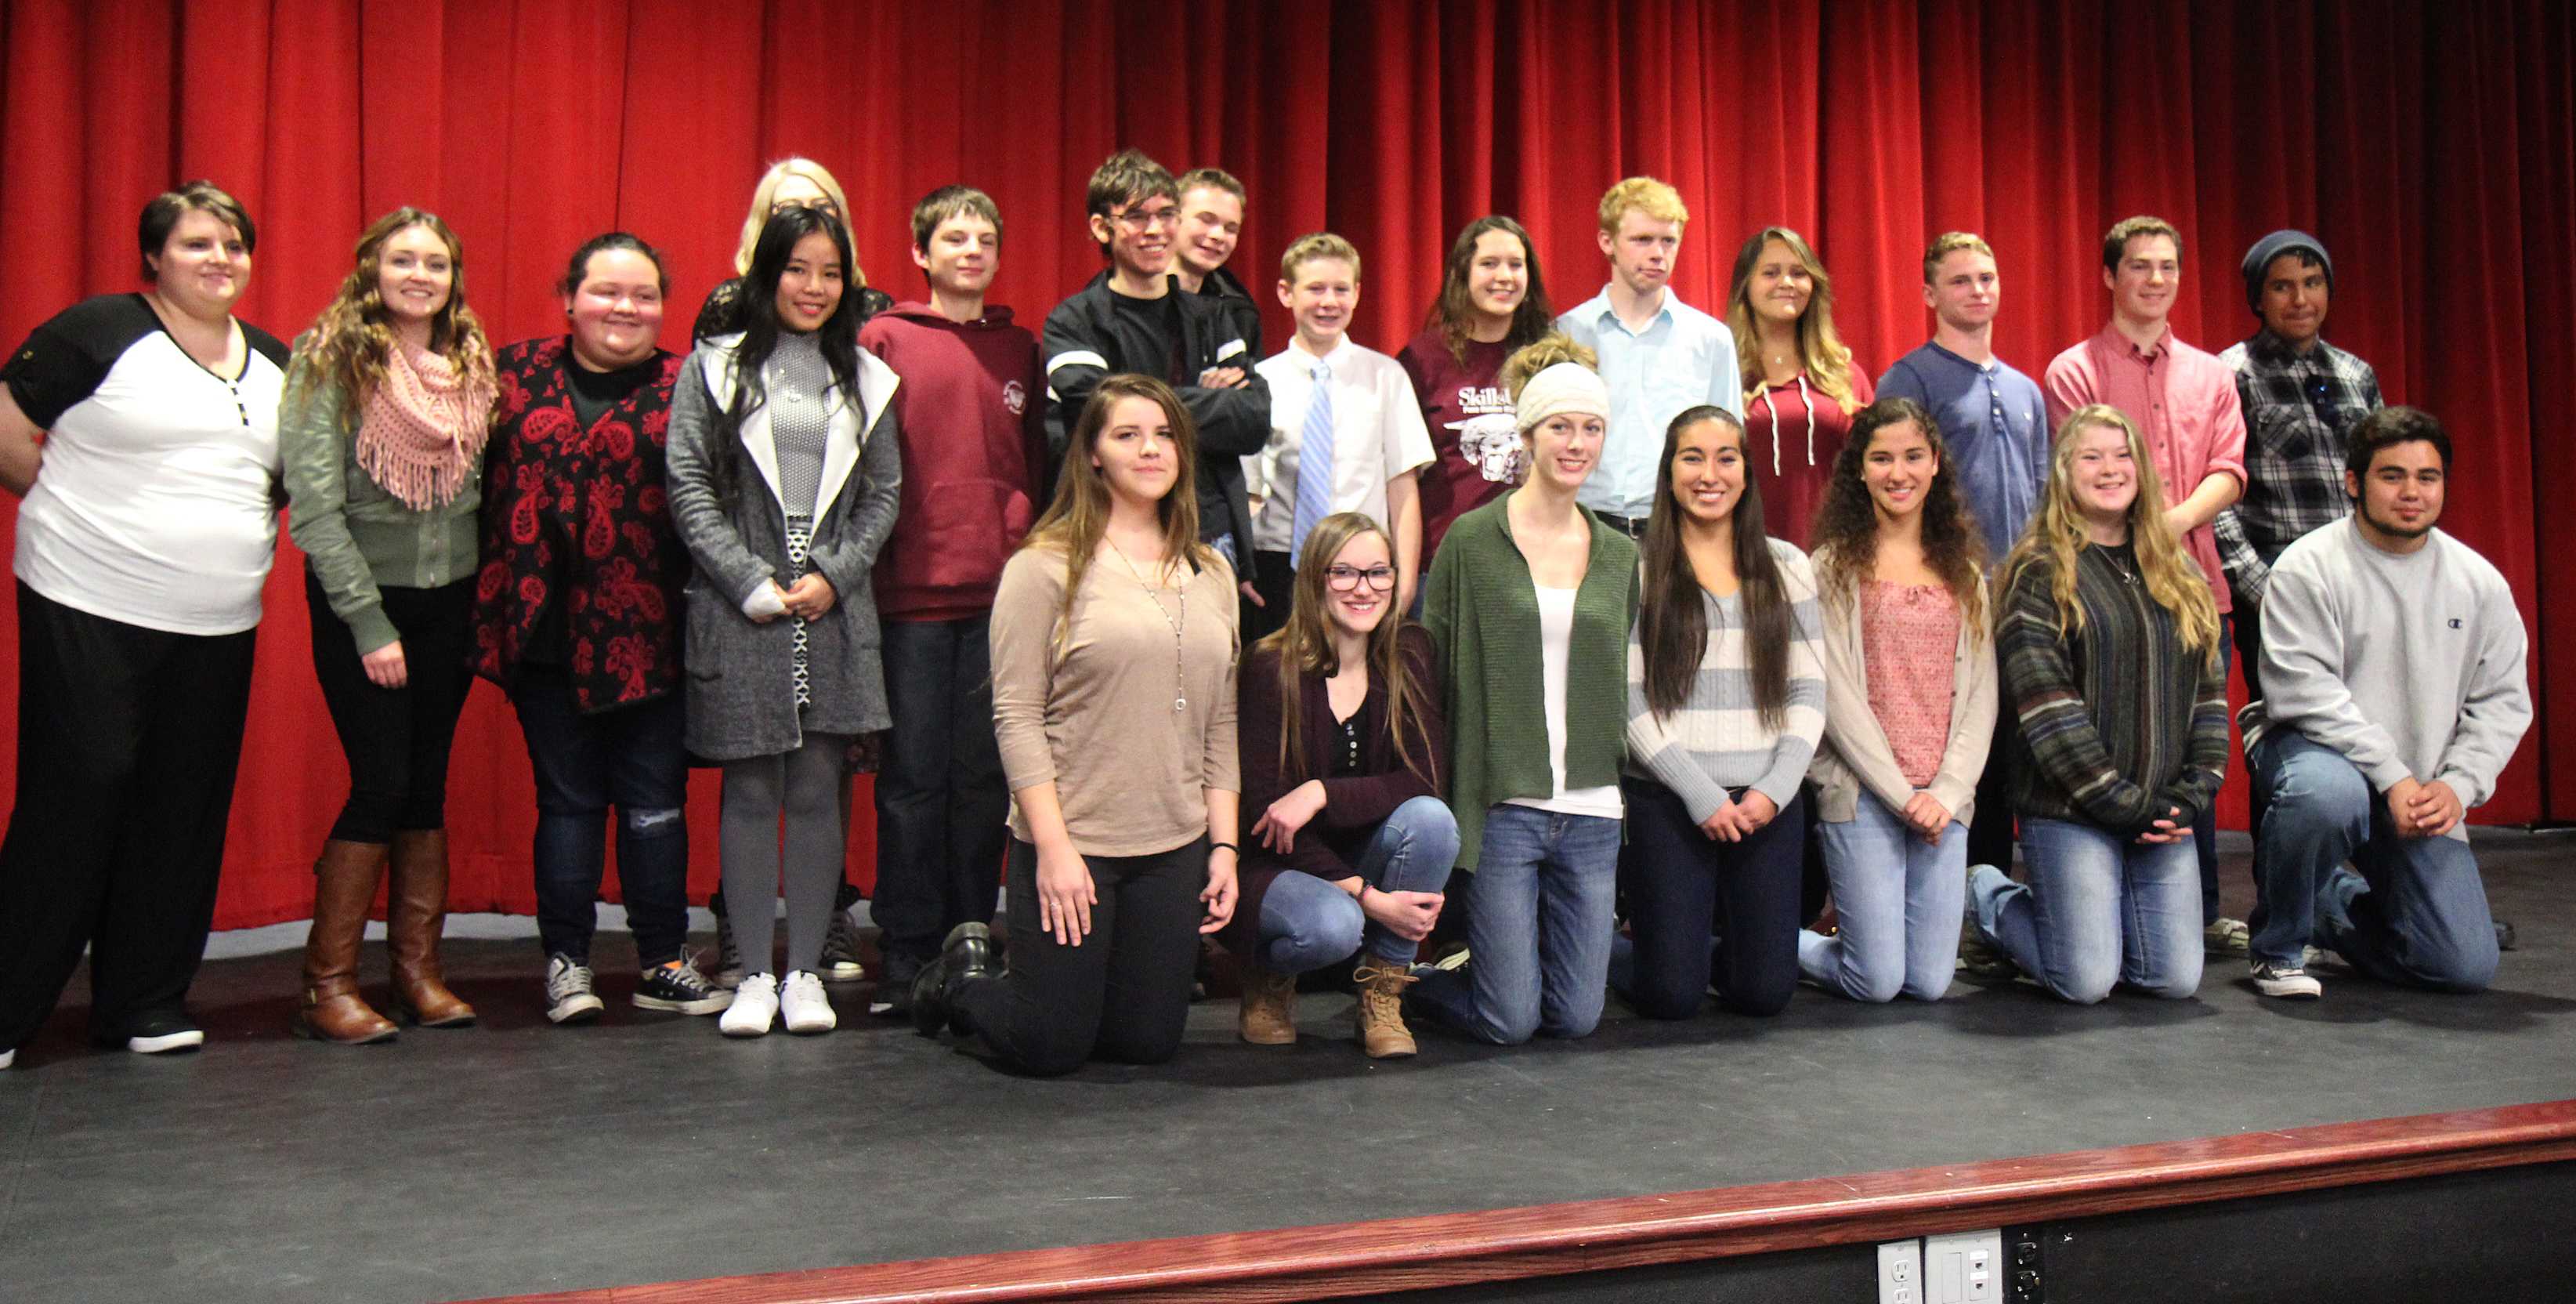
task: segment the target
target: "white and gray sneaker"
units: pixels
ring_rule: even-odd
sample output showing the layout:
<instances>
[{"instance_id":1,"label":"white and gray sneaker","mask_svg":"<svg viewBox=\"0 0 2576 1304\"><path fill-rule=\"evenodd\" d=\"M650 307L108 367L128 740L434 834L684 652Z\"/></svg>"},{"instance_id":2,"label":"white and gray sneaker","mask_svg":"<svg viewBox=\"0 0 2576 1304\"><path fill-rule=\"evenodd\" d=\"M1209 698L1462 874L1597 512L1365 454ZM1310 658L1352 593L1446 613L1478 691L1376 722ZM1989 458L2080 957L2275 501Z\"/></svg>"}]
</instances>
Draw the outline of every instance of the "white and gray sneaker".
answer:
<instances>
[{"instance_id":1,"label":"white and gray sneaker","mask_svg":"<svg viewBox=\"0 0 2576 1304\"><path fill-rule=\"evenodd\" d=\"M733 1001L719 1018L720 1031L727 1037L764 1037L770 1030L779 1008L778 983L770 973L747 974L736 988Z\"/></svg>"},{"instance_id":2,"label":"white and gray sneaker","mask_svg":"<svg viewBox=\"0 0 2576 1304\"><path fill-rule=\"evenodd\" d=\"M549 957L545 980L548 1021L559 1024L587 1022L601 1014L603 1003L594 993L593 970L564 954L558 953Z\"/></svg>"},{"instance_id":3,"label":"white and gray sneaker","mask_svg":"<svg viewBox=\"0 0 2576 1304\"><path fill-rule=\"evenodd\" d=\"M2257 960L2251 963L2251 977L2259 993L2267 997L2289 999L2315 999L2321 996L2321 984L2301 967Z\"/></svg>"},{"instance_id":4,"label":"white and gray sneaker","mask_svg":"<svg viewBox=\"0 0 2576 1304\"><path fill-rule=\"evenodd\" d=\"M822 977L812 971L794 971L789 974L781 990L780 1001L785 1027L789 1032L804 1035L831 1032L837 1025L837 1015L824 989Z\"/></svg>"},{"instance_id":5,"label":"white and gray sneaker","mask_svg":"<svg viewBox=\"0 0 2576 1304\"><path fill-rule=\"evenodd\" d=\"M733 998L733 993L716 987L695 966L693 957L685 952L678 960L643 970L632 999L635 1006L642 1009L669 1011L690 1015L702 1015L715 1013L729 1006Z\"/></svg>"},{"instance_id":6,"label":"white and gray sneaker","mask_svg":"<svg viewBox=\"0 0 2576 1304\"><path fill-rule=\"evenodd\" d=\"M848 910L834 910L831 916L825 941L821 952L818 976L822 982L836 984L856 983L865 980L867 973L860 959L861 949L860 929Z\"/></svg>"}]
</instances>

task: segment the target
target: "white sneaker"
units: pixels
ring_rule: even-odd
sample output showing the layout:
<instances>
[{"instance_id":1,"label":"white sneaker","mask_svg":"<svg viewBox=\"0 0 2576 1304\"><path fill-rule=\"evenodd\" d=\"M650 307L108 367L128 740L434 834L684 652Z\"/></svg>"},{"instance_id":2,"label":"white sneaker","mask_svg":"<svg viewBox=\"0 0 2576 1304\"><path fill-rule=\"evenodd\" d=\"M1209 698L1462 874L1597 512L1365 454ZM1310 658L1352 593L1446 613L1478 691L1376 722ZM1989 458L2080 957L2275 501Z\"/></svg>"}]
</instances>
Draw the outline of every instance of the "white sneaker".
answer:
<instances>
[{"instance_id":1,"label":"white sneaker","mask_svg":"<svg viewBox=\"0 0 2576 1304\"><path fill-rule=\"evenodd\" d=\"M603 1010L603 1004L593 991L593 971L587 966L576 963L567 955L558 953L549 958L545 979L545 987L548 1006L546 1014L549 1021L558 1025L575 1022L585 1022L596 1017Z\"/></svg>"},{"instance_id":2,"label":"white sneaker","mask_svg":"<svg viewBox=\"0 0 2576 1304\"><path fill-rule=\"evenodd\" d=\"M15 1050L13 1048L8 1050L0 1050L0 1070L5 1070L11 1067L14 1063Z\"/></svg>"},{"instance_id":3,"label":"white sneaker","mask_svg":"<svg viewBox=\"0 0 2576 1304\"><path fill-rule=\"evenodd\" d=\"M737 988L732 1002L719 1019L720 1030L727 1037L758 1037L768 1034L779 1007L778 986L775 977L766 973L754 973L744 977Z\"/></svg>"},{"instance_id":4,"label":"white sneaker","mask_svg":"<svg viewBox=\"0 0 2576 1304\"><path fill-rule=\"evenodd\" d=\"M797 1035L831 1032L837 1025L837 1015L824 990L822 979L813 971L794 971L787 977L780 996L786 1030Z\"/></svg>"},{"instance_id":5,"label":"white sneaker","mask_svg":"<svg viewBox=\"0 0 2576 1304\"><path fill-rule=\"evenodd\" d=\"M2266 997L2293 999L2315 999L2321 996L2321 984L2299 967L2257 960L2250 965L2252 980L2258 991Z\"/></svg>"}]
</instances>

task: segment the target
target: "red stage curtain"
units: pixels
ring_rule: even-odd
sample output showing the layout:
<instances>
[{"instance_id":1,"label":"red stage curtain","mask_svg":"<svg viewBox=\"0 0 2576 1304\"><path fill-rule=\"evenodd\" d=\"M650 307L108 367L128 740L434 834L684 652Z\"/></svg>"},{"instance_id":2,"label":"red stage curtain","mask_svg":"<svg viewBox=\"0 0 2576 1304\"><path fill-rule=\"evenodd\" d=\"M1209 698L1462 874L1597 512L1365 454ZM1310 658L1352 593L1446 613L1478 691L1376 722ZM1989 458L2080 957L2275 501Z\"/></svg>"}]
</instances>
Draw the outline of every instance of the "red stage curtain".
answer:
<instances>
[{"instance_id":1,"label":"red stage curtain","mask_svg":"<svg viewBox=\"0 0 2576 1304\"><path fill-rule=\"evenodd\" d=\"M681 348L696 300L728 267L749 189L765 161L794 151L824 160L850 189L864 268L898 296L917 291L905 220L915 197L953 180L985 187L1005 212L1009 240L996 295L1031 325L1100 265L1079 218L1087 171L1116 146L1139 144L1173 167L1225 165L1253 191L1239 270L1266 300L1272 259L1297 234L1330 226L1354 239L1368 260L1361 340L1391 351L1417 327L1455 229L1489 210L1517 214L1536 235L1559 307L1587 298L1603 279L1592 212L1604 185L1634 171L1672 179L1694 211L1676 290L1717 311L1736 242L1779 222L1814 236L1834 272L1842 332L1872 373L1925 336L1918 251L1940 229L1979 229L1997 246L2006 283L2001 350L2030 373L2105 317L2095 242L2113 218L2152 210L2182 227L2195 291L2175 314L2180 334L2214 350L2250 331L2235 263L2252 238L2283 224L2315 230L2338 258L2332 337L2375 363L2389 397L2439 411L2462 441L2447 524L2513 579L2533 627L2543 718L2481 819L2576 817L2576 552L2541 545L2536 485L2568 482L2576 448L2537 429L2576 371L2576 17L2552 0L2451 4L2233 1L2108 4L2030 0L1843 0L1751 6L1647 0L1608 7L1507 0L1382 0L1202 6L1149 20L1101 0L992 0L860 6L814 0L708 5L671 0L306 0L0 0L0 347L79 296L133 286L132 228L140 203L176 180L208 175L243 197L262 229L247 318L291 336L326 302L367 219L402 202L440 210L467 241L471 298L501 341L556 329L561 260L588 234L623 226L668 250L677 282L665 343ZM310 905L306 867L342 796L344 772L313 682L292 548L274 577L219 922L227 927L300 917ZM457 907L528 910L529 779L507 704L483 688L467 711L452 787ZM713 883L712 783L694 799L699 889ZM0 603L0 663L14 667L14 615Z\"/></svg>"}]
</instances>

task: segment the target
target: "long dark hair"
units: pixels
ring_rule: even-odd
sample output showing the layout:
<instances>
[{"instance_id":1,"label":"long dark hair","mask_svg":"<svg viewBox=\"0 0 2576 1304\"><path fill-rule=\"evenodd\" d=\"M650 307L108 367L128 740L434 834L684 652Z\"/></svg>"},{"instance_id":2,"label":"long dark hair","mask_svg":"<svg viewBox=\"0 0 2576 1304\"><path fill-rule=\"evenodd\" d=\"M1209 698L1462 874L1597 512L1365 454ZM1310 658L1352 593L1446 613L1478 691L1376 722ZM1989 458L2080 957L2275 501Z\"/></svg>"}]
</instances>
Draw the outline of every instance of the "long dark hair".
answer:
<instances>
[{"instance_id":1,"label":"long dark hair","mask_svg":"<svg viewBox=\"0 0 2576 1304\"><path fill-rule=\"evenodd\" d=\"M1733 432L1738 459L1745 460L1743 423L1729 411L1703 404L1682 412L1670 422L1658 464L1653 504L1641 548L1644 573L1640 625L1647 702L1657 716L1667 717L1684 707L1703 655L1709 632L1701 588L1683 546L1680 508L1673 491L1673 463L1683 433L1701 422L1715 422ZM1764 525L1758 481L1747 465L1739 501L1731 514L1734 566L1738 580L1755 707L1764 728L1783 728L1789 692L1788 666L1792 610Z\"/></svg>"},{"instance_id":2,"label":"long dark hair","mask_svg":"<svg viewBox=\"0 0 2576 1304\"><path fill-rule=\"evenodd\" d=\"M831 377L832 388L856 410L859 402L856 386L858 367L856 336L861 315L858 289L852 282L852 253L847 229L836 215L817 209L788 206L770 217L755 246L751 266L742 280L739 307L743 333L732 360L732 394L725 413L734 433L725 450L711 459L709 479L719 501L729 506L736 501L742 479L741 427L766 401L764 370L783 330L776 308L777 289L798 242L816 232L828 233L842 262L845 289L833 312L814 332Z\"/></svg>"},{"instance_id":3,"label":"long dark hair","mask_svg":"<svg viewBox=\"0 0 2576 1304\"><path fill-rule=\"evenodd\" d=\"M1880 430L1910 422L1921 432L1938 466L1923 500L1921 538L1926 564L1942 579L1974 641L1984 636L1984 614L1979 594L1985 559L1982 537L1958 496L1955 471L1941 433L1928 411L1910 398L1880 398L1855 415L1848 438L1835 462L1811 540L1819 587L1841 599L1850 598L1860 577L1874 572L1878 529L1875 505L1862 476L1870 443Z\"/></svg>"},{"instance_id":4,"label":"long dark hair","mask_svg":"<svg viewBox=\"0 0 2576 1304\"><path fill-rule=\"evenodd\" d=\"M1445 260L1442 287L1428 314L1425 329L1437 329L1454 360L1463 365L1476 313L1467 287L1478 240L1487 232L1502 231L1520 240L1525 256L1525 291L1502 343L1509 352L1533 343L1551 331L1554 317L1543 282L1536 245L1524 228L1510 216L1488 215L1469 223L1458 236Z\"/></svg>"}]
</instances>

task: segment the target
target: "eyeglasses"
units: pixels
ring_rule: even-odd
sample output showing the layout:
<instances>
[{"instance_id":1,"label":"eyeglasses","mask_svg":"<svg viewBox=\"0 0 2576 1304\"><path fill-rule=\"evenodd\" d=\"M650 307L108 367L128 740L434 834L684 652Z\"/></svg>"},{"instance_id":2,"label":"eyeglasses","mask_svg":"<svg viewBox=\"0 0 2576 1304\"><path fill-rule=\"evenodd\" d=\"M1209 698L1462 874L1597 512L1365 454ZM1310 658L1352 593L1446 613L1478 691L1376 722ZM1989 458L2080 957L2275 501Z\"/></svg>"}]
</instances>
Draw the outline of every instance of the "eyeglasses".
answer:
<instances>
[{"instance_id":1,"label":"eyeglasses","mask_svg":"<svg viewBox=\"0 0 2576 1304\"><path fill-rule=\"evenodd\" d=\"M1340 565L1334 565L1327 568L1325 576L1328 585L1333 591L1344 592L1354 591L1364 580L1370 589L1381 592L1390 590L1395 586L1396 574L1391 568L1383 566L1362 570Z\"/></svg>"},{"instance_id":2,"label":"eyeglasses","mask_svg":"<svg viewBox=\"0 0 2576 1304\"><path fill-rule=\"evenodd\" d=\"M1148 211L1130 210L1111 214L1113 221L1132 230L1145 230L1157 227L1177 227L1180 220L1180 214L1176 206Z\"/></svg>"}]
</instances>

